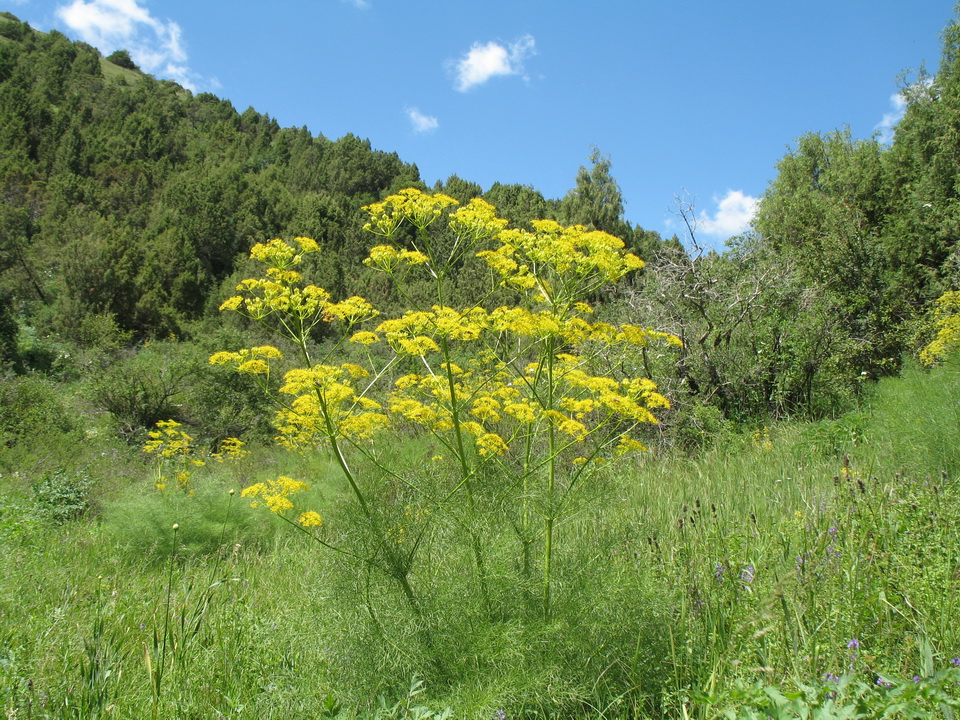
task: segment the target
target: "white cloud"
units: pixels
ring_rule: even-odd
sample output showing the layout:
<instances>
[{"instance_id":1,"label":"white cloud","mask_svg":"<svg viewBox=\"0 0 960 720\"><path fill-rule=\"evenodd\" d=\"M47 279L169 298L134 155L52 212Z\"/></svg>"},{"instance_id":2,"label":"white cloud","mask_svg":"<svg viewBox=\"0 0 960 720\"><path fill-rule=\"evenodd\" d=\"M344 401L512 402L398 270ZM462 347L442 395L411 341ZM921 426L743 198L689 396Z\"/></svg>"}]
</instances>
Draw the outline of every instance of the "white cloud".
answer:
<instances>
[{"instance_id":1,"label":"white cloud","mask_svg":"<svg viewBox=\"0 0 960 720\"><path fill-rule=\"evenodd\" d=\"M172 79L188 89L195 91L199 79L187 66L188 55L182 42L180 25L172 21L162 21L152 16L149 10L139 4L139 0L73 0L69 4L59 6L56 11L59 18L83 40L95 46L105 55L119 49L128 50L133 60L146 72Z\"/></svg>"},{"instance_id":2,"label":"white cloud","mask_svg":"<svg viewBox=\"0 0 960 720\"><path fill-rule=\"evenodd\" d=\"M493 77L508 75L522 75L525 60L535 53L535 39L528 34L507 45L503 45L492 41L485 44L475 43L463 58L455 62L455 86L458 91L464 92L477 85L483 84Z\"/></svg>"},{"instance_id":3,"label":"white cloud","mask_svg":"<svg viewBox=\"0 0 960 720\"><path fill-rule=\"evenodd\" d=\"M874 129L878 134L878 140L884 144L890 144L893 140L895 127L903 117L906 111L907 101L902 92L898 92L890 96L890 101L892 108L891 112L885 113L880 123L877 124Z\"/></svg>"},{"instance_id":4,"label":"white cloud","mask_svg":"<svg viewBox=\"0 0 960 720\"><path fill-rule=\"evenodd\" d=\"M697 219L697 230L703 234L721 237L725 239L743 232L748 228L756 212L759 200L740 191L728 190L725 196L719 199L713 198L718 207L712 216L702 210Z\"/></svg>"},{"instance_id":5,"label":"white cloud","mask_svg":"<svg viewBox=\"0 0 960 720\"><path fill-rule=\"evenodd\" d=\"M342 1L352 5L359 9L364 10L371 8L371 3L367 0L342 0Z\"/></svg>"},{"instance_id":6,"label":"white cloud","mask_svg":"<svg viewBox=\"0 0 960 720\"><path fill-rule=\"evenodd\" d=\"M406 110L407 115L415 132L418 133L426 133L435 130L439 127L439 123L436 117L431 116L421 113L418 108L413 107Z\"/></svg>"}]
</instances>

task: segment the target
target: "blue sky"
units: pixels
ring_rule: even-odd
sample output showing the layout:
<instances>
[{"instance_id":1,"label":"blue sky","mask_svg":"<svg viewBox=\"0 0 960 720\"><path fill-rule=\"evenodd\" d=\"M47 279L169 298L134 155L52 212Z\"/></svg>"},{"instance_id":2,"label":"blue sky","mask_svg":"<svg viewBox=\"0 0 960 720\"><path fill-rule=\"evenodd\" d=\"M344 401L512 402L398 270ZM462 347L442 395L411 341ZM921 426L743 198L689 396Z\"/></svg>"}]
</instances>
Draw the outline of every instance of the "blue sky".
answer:
<instances>
[{"instance_id":1,"label":"blue sky","mask_svg":"<svg viewBox=\"0 0 960 720\"><path fill-rule=\"evenodd\" d=\"M495 182L531 185L548 197L562 197L573 185L578 167L586 163L594 145L610 157L625 199L627 220L665 235L680 231L674 212L678 195L693 200L700 219L699 240L717 246L747 223L754 205L775 175L775 165L802 134L849 127L857 139L889 131L898 115L898 75L925 65L932 73L939 63L940 33L953 16L952 0L592 0L489 0L485 2L409 0L279 0L269 3L240 0L7 0L7 9L39 30L57 29L106 53L126 48L145 71L230 100L240 112L250 106L277 119L282 126L304 126L333 140L351 132L417 166L428 185L454 174L488 188Z\"/></svg>"}]
</instances>

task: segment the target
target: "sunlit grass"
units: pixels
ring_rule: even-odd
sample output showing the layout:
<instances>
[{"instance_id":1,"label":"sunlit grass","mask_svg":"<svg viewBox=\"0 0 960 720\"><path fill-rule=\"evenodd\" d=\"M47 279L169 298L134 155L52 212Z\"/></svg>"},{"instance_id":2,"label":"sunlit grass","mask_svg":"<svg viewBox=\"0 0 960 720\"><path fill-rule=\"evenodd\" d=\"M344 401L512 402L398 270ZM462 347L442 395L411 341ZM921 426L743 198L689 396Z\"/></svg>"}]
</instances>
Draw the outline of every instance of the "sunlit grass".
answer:
<instances>
[{"instance_id":1,"label":"sunlit grass","mask_svg":"<svg viewBox=\"0 0 960 720\"><path fill-rule=\"evenodd\" d=\"M902 380L885 381L859 414L828 424L788 425L747 433L697 458L649 456L595 473L584 496L564 510L556 532L563 560L556 568L556 613L548 623L540 619L537 583L525 582L517 560L517 537L508 524L484 529L494 613L484 609L456 526L432 524L421 561L411 574L436 632L434 647L425 646L417 623L375 567L366 571L245 507L229 490L284 473L307 479L332 533L351 532L343 510L344 489L325 459L258 449L246 465L221 466L196 475L197 493L161 503L147 462L140 478L107 482L108 496L95 495L86 517L56 525L37 508L28 482L6 475L0 526L4 583L0 593L0 693L6 711L27 717L150 717L152 697L159 717L297 718L302 717L413 717L405 706L454 710L456 717L665 717L712 717L728 706L747 716L762 703L750 688L852 680L843 692L879 704L887 677L920 684L960 655L958 586L960 507L956 472L958 376L947 369L907 372ZM168 641L161 693L151 686L165 626ZM410 444L404 462L420 462L432 449Z\"/></svg>"}]
</instances>

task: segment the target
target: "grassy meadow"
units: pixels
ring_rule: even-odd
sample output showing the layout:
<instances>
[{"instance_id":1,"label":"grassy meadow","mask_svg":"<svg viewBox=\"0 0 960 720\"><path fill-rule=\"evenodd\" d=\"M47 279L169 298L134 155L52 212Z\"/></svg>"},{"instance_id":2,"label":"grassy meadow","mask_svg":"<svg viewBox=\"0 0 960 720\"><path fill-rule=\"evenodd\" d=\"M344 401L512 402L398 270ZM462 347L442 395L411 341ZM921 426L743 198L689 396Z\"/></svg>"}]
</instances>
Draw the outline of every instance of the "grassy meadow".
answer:
<instances>
[{"instance_id":1,"label":"grassy meadow","mask_svg":"<svg viewBox=\"0 0 960 720\"><path fill-rule=\"evenodd\" d=\"M960 674L960 486L960 373L943 367L881 381L857 413L820 423L794 423L715 438L712 448L693 458L655 454L598 468L558 523L554 611L547 620L539 613L537 586L518 564L511 507L492 513L483 531L490 601L482 601L455 521L429 526L412 580L421 602L415 613L375 568L320 545L303 530L239 497L238 489L279 473L310 480L309 500L324 509L326 542L355 532L345 486L325 456L296 456L271 447L255 447L244 457L193 468L192 494L156 489L156 459L90 432L80 447L5 451L0 514L0 697L9 718L427 718L431 717L500 718L819 717L952 716ZM397 493L398 531L413 526L422 512ZM67 451L86 469L37 471ZM402 450L416 464L431 450L412 440Z\"/></svg>"}]
</instances>

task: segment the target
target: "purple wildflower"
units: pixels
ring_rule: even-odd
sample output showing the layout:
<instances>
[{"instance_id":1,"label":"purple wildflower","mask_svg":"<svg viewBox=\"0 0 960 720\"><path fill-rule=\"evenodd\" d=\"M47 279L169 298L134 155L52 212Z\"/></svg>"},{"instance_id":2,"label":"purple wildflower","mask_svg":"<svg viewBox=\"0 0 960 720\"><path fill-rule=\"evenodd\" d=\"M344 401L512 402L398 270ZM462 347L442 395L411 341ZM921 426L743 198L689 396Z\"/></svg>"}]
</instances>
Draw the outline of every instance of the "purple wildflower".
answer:
<instances>
[{"instance_id":1,"label":"purple wildflower","mask_svg":"<svg viewBox=\"0 0 960 720\"><path fill-rule=\"evenodd\" d=\"M505 720L506 716L505 712L502 708L495 711L493 716L495 720Z\"/></svg>"},{"instance_id":2,"label":"purple wildflower","mask_svg":"<svg viewBox=\"0 0 960 720\"><path fill-rule=\"evenodd\" d=\"M755 575L755 570L753 565L748 565L741 573L741 581L745 583L753 583Z\"/></svg>"},{"instance_id":3,"label":"purple wildflower","mask_svg":"<svg viewBox=\"0 0 960 720\"><path fill-rule=\"evenodd\" d=\"M919 683L921 680L920 676L915 675L914 677L913 675L912 681L915 683Z\"/></svg>"},{"instance_id":4,"label":"purple wildflower","mask_svg":"<svg viewBox=\"0 0 960 720\"><path fill-rule=\"evenodd\" d=\"M960 657L955 657L951 659L951 663L955 666L960 667Z\"/></svg>"},{"instance_id":5,"label":"purple wildflower","mask_svg":"<svg viewBox=\"0 0 960 720\"><path fill-rule=\"evenodd\" d=\"M838 682L840 678L836 675L832 673L827 673L824 677L825 682L826 681L833 682Z\"/></svg>"},{"instance_id":6,"label":"purple wildflower","mask_svg":"<svg viewBox=\"0 0 960 720\"><path fill-rule=\"evenodd\" d=\"M860 646L859 640L856 638L852 638L847 644L848 649L858 649Z\"/></svg>"}]
</instances>

